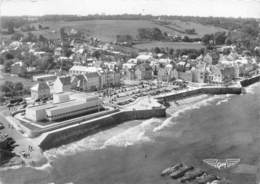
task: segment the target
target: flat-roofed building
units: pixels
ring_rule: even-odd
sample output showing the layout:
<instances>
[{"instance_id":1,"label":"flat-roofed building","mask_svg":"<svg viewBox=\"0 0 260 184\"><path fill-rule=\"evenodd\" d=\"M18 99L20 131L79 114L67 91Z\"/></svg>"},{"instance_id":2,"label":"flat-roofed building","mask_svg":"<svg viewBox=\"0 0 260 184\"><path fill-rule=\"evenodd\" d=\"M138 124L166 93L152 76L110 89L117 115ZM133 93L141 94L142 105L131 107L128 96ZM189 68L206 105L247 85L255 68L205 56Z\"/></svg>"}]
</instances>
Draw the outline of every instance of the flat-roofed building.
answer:
<instances>
[{"instance_id":1,"label":"flat-roofed building","mask_svg":"<svg viewBox=\"0 0 260 184\"><path fill-rule=\"evenodd\" d=\"M26 118L31 120L35 122L45 120L43 119L47 119L46 110L47 109L53 107L53 105L51 104L47 104L43 105L40 105L29 107L26 108L25 115Z\"/></svg>"},{"instance_id":2,"label":"flat-roofed building","mask_svg":"<svg viewBox=\"0 0 260 184\"><path fill-rule=\"evenodd\" d=\"M100 101L98 96L92 95L91 96L84 94L65 93L62 93L58 94L54 94L53 101L53 103L35 106L26 108L25 115L26 118L36 122L39 121L45 121L43 120L53 121L61 119L68 118L78 115L86 113L100 108Z\"/></svg>"}]
</instances>

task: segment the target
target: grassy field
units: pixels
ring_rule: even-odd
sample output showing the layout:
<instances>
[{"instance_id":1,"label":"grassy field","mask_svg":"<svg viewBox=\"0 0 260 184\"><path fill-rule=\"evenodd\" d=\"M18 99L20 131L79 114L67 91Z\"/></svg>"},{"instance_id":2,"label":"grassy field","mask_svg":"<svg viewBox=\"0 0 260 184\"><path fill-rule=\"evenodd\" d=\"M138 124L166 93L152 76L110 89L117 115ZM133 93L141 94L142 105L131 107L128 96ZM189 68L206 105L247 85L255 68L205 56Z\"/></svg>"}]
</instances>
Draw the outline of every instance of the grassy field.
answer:
<instances>
[{"instance_id":1,"label":"grassy field","mask_svg":"<svg viewBox=\"0 0 260 184\"><path fill-rule=\"evenodd\" d=\"M75 28L84 32L88 35L96 37L104 41L110 42L116 40L116 35L121 34L127 34L131 35L136 38L138 28L152 28L156 27L160 28L164 32L168 32L174 34L185 35L187 34L179 33L172 29L158 24L152 21L146 20L90 20L88 21L75 21L67 22L63 21L59 21L39 22L44 26L49 26L50 28L49 30L35 31L34 34L41 34L49 38L59 38L59 31L61 27L67 26ZM188 35L191 37L201 37L202 35L216 32L220 31L224 31L224 29L211 26L205 26L197 23L189 22L184 22L177 20L170 20L171 24L167 25L170 27L175 28L182 31L186 31L184 30L194 28L198 34L196 35ZM39 24L37 22L36 26Z\"/></svg>"},{"instance_id":2,"label":"grassy field","mask_svg":"<svg viewBox=\"0 0 260 184\"><path fill-rule=\"evenodd\" d=\"M179 42L165 42L156 41L152 42L146 43L134 45L135 48L142 49L151 49L156 47L163 48L176 49L200 49L205 47L205 46L199 43L195 43Z\"/></svg>"},{"instance_id":3,"label":"grassy field","mask_svg":"<svg viewBox=\"0 0 260 184\"><path fill-rule=\"evenodd\" d=\"M135 38L136 37L138 28L154 27L158 27L163 31L170 31L170 30L161 26L159 26L154 23L150 21L142 20L90 20L88 21L78 21L66 22L62 21L56 22L53 21L49 22L42 22L41 24L45 26L49 26L50 30L37 31L33 32L37 34L42 34L47 37L52 38L59 37L59 31L61 27L67 26L75 28L82 31L88 35L97 37L103 41L110 42L115 41L116 37L116 35L121 34L127 34L131 35Z\"/></svg>"},{"instance_id":4,"label":"grassy field","mask_svg":"<svg viewBox=\"0 0 260 184\"><path fill-rule=\"evenodd\" d=\"M206 34L211 34L213 33L226 31L228 30L223 29L223 28L206 25L203 25L198 23L192 22L185 22L178 20L170 20L171 24L169 26L180 30L185 31L185 29L192 29L194 28L197 34L193 35L187 35L190 37L201 37ZM185 35L187 34L183 34L179 33L181 35Z\"/></svg>"}]
</instances>

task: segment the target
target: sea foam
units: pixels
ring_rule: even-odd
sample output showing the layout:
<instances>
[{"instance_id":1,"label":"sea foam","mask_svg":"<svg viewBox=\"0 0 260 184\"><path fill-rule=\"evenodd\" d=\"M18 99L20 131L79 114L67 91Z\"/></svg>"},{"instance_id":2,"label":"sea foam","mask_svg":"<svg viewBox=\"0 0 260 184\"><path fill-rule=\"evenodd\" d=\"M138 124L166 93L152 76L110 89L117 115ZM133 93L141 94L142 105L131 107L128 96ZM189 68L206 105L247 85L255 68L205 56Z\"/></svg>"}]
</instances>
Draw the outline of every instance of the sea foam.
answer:
<instances>
[{"instance_id":1,"label":"sea foam","mask_svg":"<svg viewBox=\"0 0 260 184\"><path fill-rule=\"evenodd\" d=\"M158 126L153 129L153 132L157 132L162 130L168 127L171 127L175 125L177 123L174 120L174 118L178 117L181 114L187 111L194 109L198 109L204 106L210 105L211 102L221 99L229 97L225 95L215 95L199 100L201 101L192 102L188 104L186 104L181 107L180 108L177 106L179 108L176 112L175 110L172 115L164 121Z\"/></svg>"}]
</instances>

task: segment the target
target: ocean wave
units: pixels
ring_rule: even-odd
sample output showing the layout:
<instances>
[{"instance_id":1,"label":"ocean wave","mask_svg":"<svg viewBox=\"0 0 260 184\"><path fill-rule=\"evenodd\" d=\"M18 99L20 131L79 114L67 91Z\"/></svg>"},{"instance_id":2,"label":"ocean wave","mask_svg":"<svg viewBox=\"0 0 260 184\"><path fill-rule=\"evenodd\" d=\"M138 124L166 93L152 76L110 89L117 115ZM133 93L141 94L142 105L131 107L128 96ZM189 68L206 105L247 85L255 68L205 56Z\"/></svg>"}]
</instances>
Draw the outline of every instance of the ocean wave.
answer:
<instances>
[{"instance_id":1,"label":"ocean wave","mask_svg":"<svg viewBox=\"0 0 260 184\"><path fill-rule=\"evenodd\" d=\"M246 92L246 93L251 94L255 94L255 90L259 85L260 83L257 83L253 84L245 88Z\"/></svg>"},{"instance_id":2,"label":"ocean wave","mask_svg":"<svg viewBox=\"0 0 260 184\"><path fill-rule=\"evenodd\" d=\"M13 166L9 166L0 168L0 171L5 171L12 170L16 170L21 168L25 166L22 165L17 165Z\"/></svg>"},{"instance_id":3,"label":"ocean wave","mask_svg":"<svg viewBox=\"0 0 260 184\"><path fill-rule=\"evenodd\" d=\"M232 95L230 94L226 94L228 95L224 95L226 96L222 98L225 98L221 100L216 103L217 106L223 104L221 103L225 103L228 102L231 98Z\"/></svg>"},{"instance_id":4,"label":"ocean wave","mask_svg":"<svg viewBox=\"0 0 260 184\"><path fill-rule=\"evenodd\" d=\"M153 129L154 125L154 123L157 123L162 120L160 120L155 118L153 118L142 122L141 124L134 127L130 128L123 132L119 134L114 136L106 141L103 146L103 148L106 148L108 146L112 146L125 147L130 146L137 143L150 142L153 140L146 134Z\"/></svg>"},{"instance_id":5,"label":"ocean wave","mask_svg":"<svg viewBox=\"0 0 260 184\"><path fill-rule=\"evenodd\" d=\"M97 150L104 149L109 146L114 146L123 147L127 146L132 145L138 142L143 142L152 141L146 133L152 130L156 126L160 123L161 119L151 118L153 119L146 120L139 124L128 128L120 128L116 127L109 130L100 132L96 134L85 138L79 141L66 145L56 148L51 149L43 153L50 163L51 162L58 158L56 157L67 155L73 155L80 152L87 151L92 151Z\"/></svg>"},{"instance_id":6,"label":"ocean wave","mask_svg":"<svg viewBox=\"0 0 260 184\"><path fill-rule=\"evenodd\" d=\"M49 170L53 168L51 164L50 163L52 162L47 162L47 163L41 166L31 166L31 168L38 170L48 171Z\"/></svg>"},{"instance_id":7,"label":"ocean wave","mask_svg":"<svg viewBox=\"0 0 260 184\"><path fill-rule=\"evenodd\" d=\"M199 100L201 101L193 102L189 103L191 104L186 104L178 110L174 112L171 116L164 121L158 126L153 129L153 132L157 132L162 130L168 127L174 126L177 123L174 120L174 118L178 117L181 114L189 110L196 109L198 109L204 106L210 105L211 102L221 99L229 97L229 95L213 95L215 96L210 96L206 98Z\"/></svg>"}]
</instances>

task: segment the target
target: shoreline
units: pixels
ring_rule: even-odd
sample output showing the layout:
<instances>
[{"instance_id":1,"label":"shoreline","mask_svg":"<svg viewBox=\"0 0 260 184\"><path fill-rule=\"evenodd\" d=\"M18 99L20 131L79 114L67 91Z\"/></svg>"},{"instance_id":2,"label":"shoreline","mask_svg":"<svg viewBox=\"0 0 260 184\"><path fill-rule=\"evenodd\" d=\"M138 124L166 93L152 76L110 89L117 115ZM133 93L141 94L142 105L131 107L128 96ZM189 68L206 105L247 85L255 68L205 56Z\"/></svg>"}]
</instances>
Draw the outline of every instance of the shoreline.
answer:
<instances>
[{"instance_id":1,"label":"shoreline","mask_svg":"<svg viewBox=\"0 0 260 184\"><path fill-rule=\"evenodd\" d=\"M33 167L31 168L43 167L47 164L49 164L49 162L46 157L43 153L39 147L39 150L35 150L35 152L39 152L35 155L37 156L32 156L32 158L29 162L29 160L25 160L25 158L19 157L15 156L20 159L21 159L20 162L18 162L14 164L12 162L8 162L2 166L2 167L0 170L5 170L21 168L26 167ZM176 100L178 104L173 104L172 102L171 106L174 105L173 109L174 108L180 108L176 111L175 109L170 115L170 116L174 116L177 112L178 114L189 109L193 109L193 107L191 108L189 107L195 105L201 102L201 100L206 100L210 99L211 95L205 94L197 94L199 95L189 96L185 97L179 100ZM260 81L254 81L254 82L246 86L246 88L250 87L250 86L259 82ZM174 102L174 100L170 100L168 101ZM18 154L16 153L16 155L20 155ZM255 76L258 77L260 76ZM35 145L38 146L40 145Z\"/></svg>"}]
</instances>

